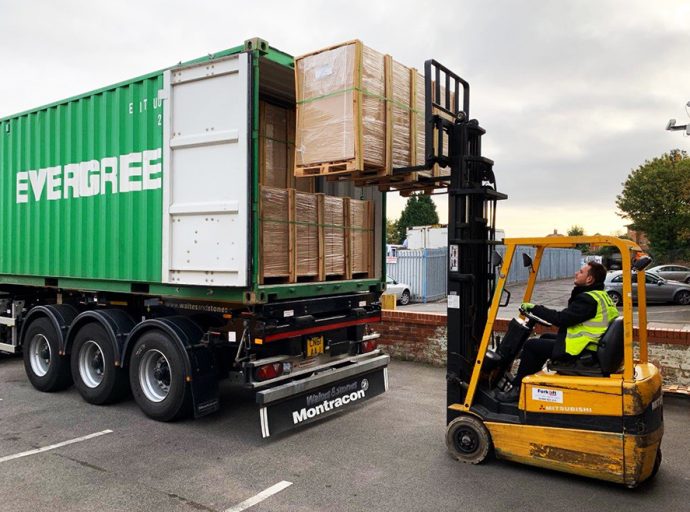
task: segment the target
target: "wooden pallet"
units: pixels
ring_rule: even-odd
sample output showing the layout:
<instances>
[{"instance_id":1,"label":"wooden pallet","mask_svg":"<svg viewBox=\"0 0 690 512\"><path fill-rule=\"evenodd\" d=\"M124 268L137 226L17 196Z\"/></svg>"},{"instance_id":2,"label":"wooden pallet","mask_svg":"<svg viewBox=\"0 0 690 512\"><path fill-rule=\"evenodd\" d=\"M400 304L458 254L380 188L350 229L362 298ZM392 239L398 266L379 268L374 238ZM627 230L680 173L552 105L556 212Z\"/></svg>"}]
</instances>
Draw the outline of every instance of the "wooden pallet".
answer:
<instances>
[{"instance_id":1,"label":"wooden pallet","mask_svg":"<svg viewBox=\"0 0 690 512\"><path fill-rule=\"evenodd\" d=\"M344 161L326 162L317 164L305 165L307 166L296 165L294 171L294 176L299 177L328 176L342 174L350 174L356 171L358 166L356 160L342 160Z\"/></svg>"}]
</instances>

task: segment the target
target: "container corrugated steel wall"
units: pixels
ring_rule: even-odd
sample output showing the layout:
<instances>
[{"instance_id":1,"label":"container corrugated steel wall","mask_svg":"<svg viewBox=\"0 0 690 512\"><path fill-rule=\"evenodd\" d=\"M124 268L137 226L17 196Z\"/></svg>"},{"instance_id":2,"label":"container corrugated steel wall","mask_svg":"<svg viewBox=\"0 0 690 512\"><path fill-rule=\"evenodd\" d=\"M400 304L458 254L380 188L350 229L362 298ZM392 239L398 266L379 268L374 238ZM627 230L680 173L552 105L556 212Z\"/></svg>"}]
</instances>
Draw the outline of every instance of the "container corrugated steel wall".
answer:
<instances>
[{"instance_id":1,"label":"container corrugated steel wall","mask_svg":"<svg viewBox=\"0 0 690 512\"><path fill-rule=\"evenodd\" d=\"M163 86L163 74L157 74L3 120L0 136L0 274L161 282L162 236L162 172L149 174L150 181L143 183L146 163L136 162L143 152L162 149L163 127L163 108L158 99L158 92ZM117 188L101 179L103 173L113 169L103 165L103 158L118 158L133 155L132 176L123 181L122 160L118 160ZM74 177L73 170L65 174L67 164L83 164L76 177L86 176L83 185L67 188L64 178ZM119 189L121 184L126 188L152 188L147 190L123 192ZM157 159L149 159L149 165L160 164L160 153L154 153ZM19 189L17 174L27 172ZM83 189L85 197L73 197Z\"/></svg>"}]
</instances>

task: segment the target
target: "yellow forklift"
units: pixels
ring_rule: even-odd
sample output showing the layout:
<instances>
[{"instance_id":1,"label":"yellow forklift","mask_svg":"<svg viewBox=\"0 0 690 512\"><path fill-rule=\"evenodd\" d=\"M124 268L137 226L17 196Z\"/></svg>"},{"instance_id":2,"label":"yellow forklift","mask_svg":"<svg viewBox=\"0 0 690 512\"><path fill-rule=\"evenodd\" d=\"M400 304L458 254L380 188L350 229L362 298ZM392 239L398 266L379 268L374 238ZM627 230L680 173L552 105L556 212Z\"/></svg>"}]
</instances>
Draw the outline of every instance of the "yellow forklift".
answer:
<instances>
[{"instance_id":1,"label":"yellow forklift","mask_svg":"<svg viewBox=\"0 0 690 512\"><path fill-rule=\"evenodd\" d=\"M641 249L632 242L612 237L560 237L507 239L503 262L495 250L495 218L497 201L508 198L497 189L492 160L482 156L482 137L485 132L469 114L469 83L439 63L431 59L425 63L425 162L420 166L395 169L394 174L418 172L417 182L428 191L447 186L448 202L447 432L446 439L449 452L461 462L481 463L491 451L499 458L620 483L632 487L653 476L661 463L660 447L663 430L661 379L658 369L648 361L647 348L644 269L651 259L637 256ZM597 353L566 361L552 361L548 369L523 379L518 403L503 403L496 398L496 393L508 389L511 378L511 367L523 343L543 320L525 312L511 322L502 341L494 331L497 311L504 295L510 300L504 283L518 246L535 247L535 259L524 258L531 271L523 301L529 303L545 248L573 247L579 244L611 245L622 255L624 293L622 315L610 325L600 341ZM634 341L632 297L633 270L638 283L638 330Z\"/></svg>"},{"instance_id":2,"label":"yellow forklift","mask_svg":"<svg viewBox=\"0 0 690 512\"><path fill-rule=\"evenodd\" d=\"M656 474L661 462L661 443L663 427L661 378L658 369L648 361L644 269L651 261L648 257L634 258L641 250L634 242L611 237L558 237L505 239L506 252L471 375L461 400L447 405L453 419L448 423L446 439L449 452L461 462L478 463L485 459L492 447L498 458L625 484L631 488ZM495 390L505 386L510 379L510 367L521 346L532 334L537 325L551 326L547 322L521 309L521 317L512 320L503 339L496 344L494 327L509 270L519 246L536 248L534 261L523 253L530 276L521 302L530 302L541 261L546 248L570 248L584 244L615 247L623 257L623 299L622 314L610 324L600 341L596 354L589 351L574 359L550 362L545 369L523 379L518 403L506 404L495 401ZM637 280L638 302L638 339L634 340L632 294L633 276ZM501 354L501 345L512 347ZM635 340L639 350L635 358Z\"/></svg>"}]
</instances>

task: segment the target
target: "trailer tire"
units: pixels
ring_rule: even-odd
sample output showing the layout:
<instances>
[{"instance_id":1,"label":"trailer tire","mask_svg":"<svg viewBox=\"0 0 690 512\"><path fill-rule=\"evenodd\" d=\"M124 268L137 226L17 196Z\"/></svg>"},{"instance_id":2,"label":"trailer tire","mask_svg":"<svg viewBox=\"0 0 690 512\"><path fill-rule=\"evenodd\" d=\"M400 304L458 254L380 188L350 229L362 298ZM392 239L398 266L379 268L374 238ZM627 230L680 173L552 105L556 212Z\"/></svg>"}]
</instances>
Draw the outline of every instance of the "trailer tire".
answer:
<instances>
[{"instance_id":1,"label":"trailer tire","mask_svg":"<svg viewBox=\"0 0 690 512\"><path fill-rule=\"evenodd\" d=\"M60 355L59 337L54 327L48 318L40 317L30 323L24 335L23 358L26 373L32 385L37 389L44 392L53 392L67 388L72 382L69 359Z\"/></svg>"},{"instance_id":2,"label":"trailer tire","mask_svg":"<svg viewBox=\"0 0 690 512\"><path fill-rule=\"evenodd\" d=\"M115 365L115 355L113 347L108 335L103 327L96 323L89 323L79 329L74 339L71 356L71 370L75 386L84 400L89 403L100 405L116 402L126 396L128 389L128 381L126 372Z\"/></svg>"},{"instance_id":3,"label":"trailer tire","mask_svg":"<svg viewBox=\"0 0 690 512\"><path fill-rule=\"evenodd\" d=\"M174 341L164 332L157 330L151 330L143 334L136 342L132 350L129 366L129 379L133 396L142 411L151 418L160 421L171 421L182 418L191 412L192 400L190 385L186 381L184 359Z\"/></svg>"},{"instance_id":4,"label":"trailer tire","mask_svg":"<svg viewBox=\"0 0 690 512\"><path fill-rule=\"evenodd\" d=\"M457 460L465 463L478 464L484 461L490 452L491 446L491 438L489 433L482 421L472 416L466 415L462 415L452 421L447 427L446 440L447 447L451 455Z\"/></svg>"}]
</instances>

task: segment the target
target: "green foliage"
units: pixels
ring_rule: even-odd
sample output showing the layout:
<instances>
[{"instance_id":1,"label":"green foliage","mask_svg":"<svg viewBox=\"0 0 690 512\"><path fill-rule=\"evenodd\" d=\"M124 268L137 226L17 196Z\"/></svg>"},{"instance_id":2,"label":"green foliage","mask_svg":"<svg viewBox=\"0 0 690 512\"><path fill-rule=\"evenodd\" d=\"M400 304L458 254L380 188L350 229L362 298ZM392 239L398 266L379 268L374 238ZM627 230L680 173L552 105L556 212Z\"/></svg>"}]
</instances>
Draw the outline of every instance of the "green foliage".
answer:
<instances>
[{"instance_id":1,"label":"green foliage","mask_svg":"<svg viewBox=\"0 0 690 512\"><path fill-rule=\"evenodd\" d=\"M397 221L391 220L387 220L386 229L386 243L391 244L399 244L398 235L398 231Z\"/></svg>"},{"instance_id":2,"label":"green foliage","mask_svg":"<svg viewBox=\"0 0 690 512\"><path fill-rule=\"evenodd\" d=\"M674 150L645 163L632 171L623 185L623 189L616 202L620 211L619 215L632 221L634 229L645 233L650 243L650 249L658 261L690 258L690 158L685 151Z\"/></svg>"},{"instance_id":3,"label":"green foliage","mask_svg":"<svg viewBox=\"0 0 690 512\"><path fill-rule=\"evenodd\" d=\"M568 229L567 234L569 236L582 236L586 233L584 233L584 228L581 226L577 225L573 225Z\"/></svg>"},{"instance_id":4,"label":"green foliage","mask_svg":"<svg viewBox=\"0 0 690 512\"><path fill-rule=\"evenodd\" d=\"M567 232L567 236L585 236L584 228L579 225L574 225L569 228ZM575 248L586 254L589 253L590 247L586 244L578 244Z\"/></svg>"},{"instance_id":5,"label":"green foliage","mask_svg":"<svg viewBox=\"0 0 690 512\"><path fill-rule=\"evenodd\" d=\"M402 213L400 218L397 222L397 243L403 243L406 237L407 228L415 226L433 225L438 224L439 220L435 205L429 195L420 195L418 196L410 196Z\"/></svg>"}]
</instances>

